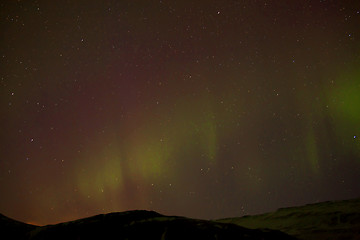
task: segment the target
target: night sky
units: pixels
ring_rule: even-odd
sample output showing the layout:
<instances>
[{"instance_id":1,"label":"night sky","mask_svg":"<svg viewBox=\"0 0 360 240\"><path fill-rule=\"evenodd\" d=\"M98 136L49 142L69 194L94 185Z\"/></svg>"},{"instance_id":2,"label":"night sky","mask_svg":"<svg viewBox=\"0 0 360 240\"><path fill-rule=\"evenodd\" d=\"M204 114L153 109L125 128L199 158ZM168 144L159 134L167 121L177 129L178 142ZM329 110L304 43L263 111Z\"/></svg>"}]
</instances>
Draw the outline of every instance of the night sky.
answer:
<instances>
[{"instance_id":1,"label":"night sky","mask_svg":"<svg viewBox=\"0 0 360 240\"><path fill-rule=\"evenodd\" d=\"M360 197L360 1L261 0L133 1L26 1L4 0L0 5L0 213L17 220L38 224L57 223L109 212L137 209L154 210L164 214L210 219L261 213L279 208L322 201Z\"/></svg>"}]
</instances>

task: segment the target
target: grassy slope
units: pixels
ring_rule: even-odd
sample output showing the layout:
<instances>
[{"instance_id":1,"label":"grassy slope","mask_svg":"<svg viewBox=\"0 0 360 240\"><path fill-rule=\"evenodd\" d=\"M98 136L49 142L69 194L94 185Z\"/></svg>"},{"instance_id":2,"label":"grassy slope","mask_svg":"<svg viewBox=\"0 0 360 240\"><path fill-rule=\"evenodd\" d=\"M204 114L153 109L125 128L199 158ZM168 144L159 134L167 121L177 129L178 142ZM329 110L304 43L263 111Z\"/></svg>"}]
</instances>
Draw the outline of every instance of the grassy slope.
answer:
<instances>
[{"instance_id":1,"label":"grassy slope","mask_svg":"<svg viewBox=\"0 0 360 240\"><path fill-rule=\"evenodd\" d=\"M360 239L360 199L354 199L356 200L351 200L331 202L326 202L307 205L299 207L295 207L279 209L278 211L254 216L246 216L238 218L220 219L219 222L228 223L233 223L244 227L256 229L257 228L266 228L279 230L294 236L300 239Z\"/></svg>"}]
</instances>

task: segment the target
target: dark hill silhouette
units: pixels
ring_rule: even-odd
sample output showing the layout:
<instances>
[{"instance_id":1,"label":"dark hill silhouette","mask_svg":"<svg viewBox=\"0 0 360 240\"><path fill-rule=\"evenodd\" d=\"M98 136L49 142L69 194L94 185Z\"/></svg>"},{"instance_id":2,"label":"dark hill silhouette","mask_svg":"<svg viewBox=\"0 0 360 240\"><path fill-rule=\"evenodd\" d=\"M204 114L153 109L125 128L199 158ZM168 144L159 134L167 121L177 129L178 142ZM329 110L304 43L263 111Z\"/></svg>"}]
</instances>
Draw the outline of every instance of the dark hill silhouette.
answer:
<instances>
[{"instance_id":1,"label":"dark hill silhouette","mask_svg":"<svg viewBox=\"0 0 360 240\"><path fill-rule=\"evenodd\" d=\"M299 207L283 208L275 212L258 215L224 219L213 221L201 220L175 216L167 216L151 211L140 210L117 213L102 214L87 218L53 225L37 226L27 224L8 218L0 214L0 239L42 240L47 239L55 240L66 239L116 239L120 240L125 239L131 240L138 239L154 240L213 239L227 239L260 240L275 239L279 240L296 239L304 240L323 239L337 239L360 240L360 199L312 204Z\"/></svg>"},{"instance_id":2,"label":"dark hill silhouette","mask_svg":"<svg viewBox=\"0 0 360 240\"><path fill-rule=\"evenodd\" d=\"M4 232L6 229L2 228L1 236L10 236L2 239L28 239L35 240L52 239L50 240L71 239L128 239L161 240L208 239L221 239L268 240L266 239L290 240L295 238L276 230L254 230L227 223L218 223L213 221L199 220L182 217L172 216L165 216L152 211L137 210L119 213L104 214L64 223L40 227L23 225L17 225L17 222L8 218L3 224L10 226L13 224L13 229L22 228L21 234L10 232L15 235L8 235Z\"/></svg>"},{"instance_id":3,"label":"dark hill silhouette","mask_svg":"<svg viewBox=\"0 0 360 240\"><path fill-rule=\"evenodd\" d=\"M253 216L246 216L238 218L231 218L218 220L218 222L227 223L233 223L244 227L256 229L259 228L266 228L279 230L288 234L304 240L335 239L360 240L360 199L349 200L317 203L298 207L283 208L274 212Z\"/></svg>"},{"instance_id":4,"label":"dark hill silhouette","mask_svg":"<svg viewBox=\"0 0 360 240\"><path fill-rule=\"evenodd\" d=\"M3 237L7 236L11 236L12 237L7 239L26 239L26 234L31 231L37 228L37 226L32 225L20 222L9 218L1 214L0 215L0 239L4 239Z\"/></svg>"}]
</instances>

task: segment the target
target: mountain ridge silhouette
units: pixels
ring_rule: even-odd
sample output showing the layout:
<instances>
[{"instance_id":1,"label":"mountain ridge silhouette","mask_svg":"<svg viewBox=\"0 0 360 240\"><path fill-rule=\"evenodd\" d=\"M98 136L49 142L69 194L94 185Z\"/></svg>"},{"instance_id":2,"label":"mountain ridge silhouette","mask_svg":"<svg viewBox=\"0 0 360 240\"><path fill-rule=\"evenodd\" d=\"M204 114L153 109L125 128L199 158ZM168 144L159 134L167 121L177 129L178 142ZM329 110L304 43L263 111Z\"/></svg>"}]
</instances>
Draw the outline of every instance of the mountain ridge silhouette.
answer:
<instances>
[{"instance_id":1,"label":"mountain ridge silhouette","mask_svg":"<svg viewBox=\"0 0 360 240\"><path fill-rule=\"evenodd\" d=\"M191 239L236 239L253 240L282 239L286 240L295 239L305 240L320 239L360 239L360 199L338 201L330 201L294 207L281 208L277 211L258 215L212 220L195 219L178 216L167 216L154 211L138 210L100 214L89 217L61 223L42 226L37 226L17 221L0 214L0 233L1 239L39 240L48 239L128 239L170 240Z\"/></svg>"}]
</instances>

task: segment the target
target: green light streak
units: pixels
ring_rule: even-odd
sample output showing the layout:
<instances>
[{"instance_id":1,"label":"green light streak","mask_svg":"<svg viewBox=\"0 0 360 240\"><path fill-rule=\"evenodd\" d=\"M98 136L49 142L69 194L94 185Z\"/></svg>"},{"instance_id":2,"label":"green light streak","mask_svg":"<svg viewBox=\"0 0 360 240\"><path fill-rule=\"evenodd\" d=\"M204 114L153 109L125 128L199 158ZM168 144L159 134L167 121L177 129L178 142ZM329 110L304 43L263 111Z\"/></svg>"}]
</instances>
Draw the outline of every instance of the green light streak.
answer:
<instances>
[{"instance_id":1,"label":"green light streak","mask_svg":"<svg viewBox=\"0 0 360 240\"><path fill-rule=\"evenodd\" d=\"M343 144L347 151L355 153L360 157L360 144L354 136L360 136L360 72L358 69L357 71L339 76L337 81L335 81L334 86L328 90L328 96L329 110L333 120L337 136L341 139Z\"/></svg>"},{"instance_id":2,"label":"green light streak","mask_svg":"<svg viewBox=\"0 0 360 240\"><path fill-rule=\"evenodd\" d=\"M123 175L122 173L123 169L120 155L116 151L106 154L95 156L92 158L88 158L87 165L77 171L79 171L77 177L78 189L81 194L86 197L90 197L94 198L98 200L103 198L105 193L115 191L121 191L123 184Z\"/></svg>"},{"instance_id":3,"label":"green light streak","mask_svg":"<svg viewBox=\"0 0 360 240\"><path fill-rule=\"evenodd\" d=\"M136 176L149 181L153 181L159 179L163 174L169 170L168 163L169 158L171 153L171 146L163 139L154 135L147 135L145 139L141 139L141 135L136 137L135 142L131 151L128 157L128 165L132 176Z\"/></svg>"},{"instance_id":4,"label":"green light streak","mask_svg":"<svg viewBox=\"0 0 360 240\"><path fill-rule=\"evenodd\" d=\"M307 134L306 140L305 143L306 148L307 158L310 164L312 171L318 173L319 169L319 160L318 149L314 132L313 128L311 127Z\"/></svg>"}]
</instances>

